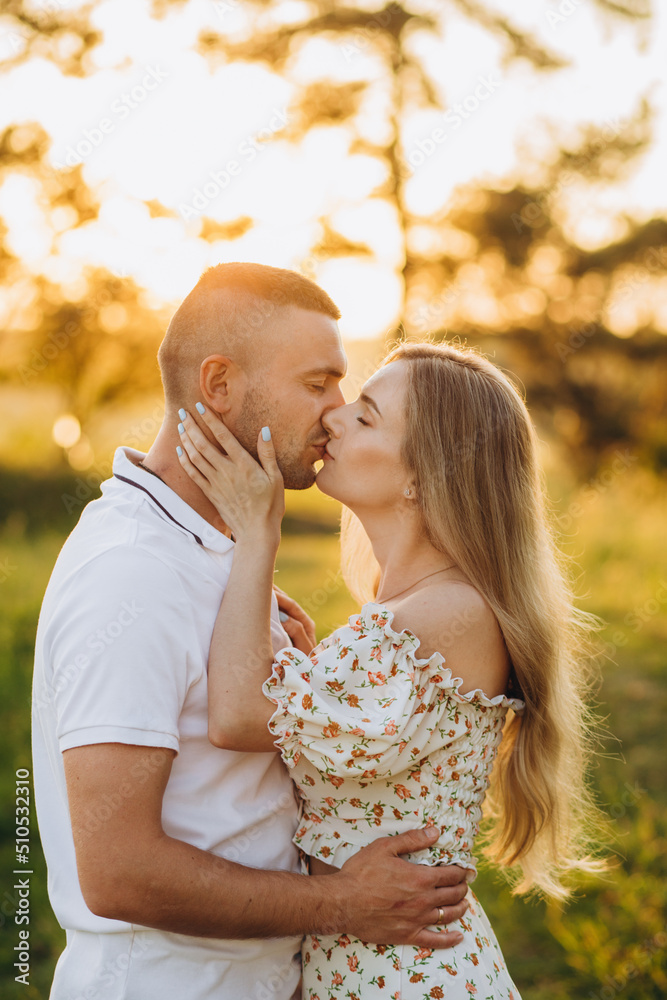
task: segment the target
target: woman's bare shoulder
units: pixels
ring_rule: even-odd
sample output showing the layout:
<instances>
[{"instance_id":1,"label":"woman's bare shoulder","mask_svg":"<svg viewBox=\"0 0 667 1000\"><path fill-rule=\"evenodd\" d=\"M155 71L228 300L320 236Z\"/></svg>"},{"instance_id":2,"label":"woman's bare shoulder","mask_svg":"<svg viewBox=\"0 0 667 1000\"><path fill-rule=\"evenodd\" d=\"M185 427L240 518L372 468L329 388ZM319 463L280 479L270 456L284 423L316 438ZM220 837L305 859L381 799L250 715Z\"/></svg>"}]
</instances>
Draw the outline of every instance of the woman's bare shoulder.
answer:
<instances>
[{"instance_id":1,"label":"woman's bare shoulder","mask_svg":"<svg viewBox=\"0 0 667 1000\"><path fill-rule=\"evenodd\" d=\"M462 693L479 688L491 698L506 691L509 673L509 658L497 618L485 598L470 584L460 581L445 581L422 589L396 606L394 625L397 629L407 628L420 639L419 657L428 657L434 652L440 652L454 675L463 679Z\"/></svg>"}]
</instances>

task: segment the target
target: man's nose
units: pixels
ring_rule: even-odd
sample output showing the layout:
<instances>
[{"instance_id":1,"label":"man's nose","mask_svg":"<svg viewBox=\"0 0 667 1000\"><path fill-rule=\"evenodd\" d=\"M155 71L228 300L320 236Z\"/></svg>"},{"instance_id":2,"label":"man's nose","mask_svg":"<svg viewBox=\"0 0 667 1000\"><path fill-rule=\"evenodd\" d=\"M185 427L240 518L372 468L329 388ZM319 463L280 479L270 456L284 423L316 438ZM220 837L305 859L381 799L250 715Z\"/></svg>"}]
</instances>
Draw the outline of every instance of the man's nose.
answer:
<instances>
[{"instance_id":1,"label":"man's nose","mask_svg":"<svg viewBox=\"0 0 667 1000\"><path fill-rule=\"evenodd\" d=\"M326 432L332 437L337 435L340 431L340 427L341 423L338 417L340 406L332 406L322 415L321 422Z\"/></svg>"},{"instance_id":2,"label":"man's nose","mask_svg":"<svg viewBox=\"0 0 667 1000\"><path fill-rule=\"evenodd\" d=\"M322 416L321 421L327 432L331 434L334 432L330 424L332 415L334 415L333 423L336 424L337 422L336 418L338 410L345 405L345 399L340 388L338 386L333 396L329 400Z\"/></svg>"},{"instance_id":3,"label":"man's nose","mask_svg":"<svg viewBox=\"0 0 667 1000\"><path fill-rule=\"evenodd\" d=\"M333 409L338 408L345 405L345 398L342 392L340 384L337 384L333 396L333 400L330 404L329 409Z\"/></svg>"}]
</instances>

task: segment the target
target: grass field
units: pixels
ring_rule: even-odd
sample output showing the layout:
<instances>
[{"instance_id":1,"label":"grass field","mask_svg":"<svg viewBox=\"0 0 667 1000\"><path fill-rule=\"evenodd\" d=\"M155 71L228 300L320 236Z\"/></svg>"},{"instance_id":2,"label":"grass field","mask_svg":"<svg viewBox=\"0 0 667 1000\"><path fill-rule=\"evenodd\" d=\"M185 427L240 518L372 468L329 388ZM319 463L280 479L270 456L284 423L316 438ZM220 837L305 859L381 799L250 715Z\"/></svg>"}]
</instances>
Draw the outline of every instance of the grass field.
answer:
<instances>
[{"instance_id":1,"label":"grass field","mask_svg":"<svg viewBox=\"0 0 667 1000\"><path fill-rule=\"evenodd\" d=\"M496 873L484 869L475 886L495 929L524 1000L563 1000L567 998L649 1000L667 995L665 912L667 900L667 797L665 793L664 738L666 712L667 572L660 558L665 549L665 489L644 473L631 471L607 485L591 484L575 493L563 492L557 508L564 546L574 560L585 607L601 615L608 623L601 637L605 651L599 700L606 731L593 780L609 827L609 850L616 864L606 879L580 887L574 901L565 909L512 897L505 882ZM0 815L0 867L3 881L0 908L0 981L2 998L47 998L54 965L65 939L48 906L45 869L36 833L31 840L32 881L30 937L32 954L31 985L16 985L13 949L18 940L12 872L14 868L14 786L16 769L30 767L29 702L33 640L41 597L64 536L47 530L23 536L15 524L0 535L0 685L0 732L2 811ZM356 609L338 575L338 547L335 535L321 532L286 534L275 581L311 609L321 638ZM292 520L321 525L331 522L336 508L310 493L290 498Z\"/></svg>"}]
</instances>

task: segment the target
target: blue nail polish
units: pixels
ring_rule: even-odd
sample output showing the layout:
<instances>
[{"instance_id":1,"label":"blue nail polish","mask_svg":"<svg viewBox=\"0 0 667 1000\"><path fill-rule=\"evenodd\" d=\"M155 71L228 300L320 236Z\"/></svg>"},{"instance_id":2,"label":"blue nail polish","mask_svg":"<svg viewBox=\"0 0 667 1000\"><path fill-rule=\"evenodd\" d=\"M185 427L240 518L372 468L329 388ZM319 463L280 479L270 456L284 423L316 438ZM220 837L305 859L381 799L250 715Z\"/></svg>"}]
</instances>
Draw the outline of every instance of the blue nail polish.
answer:
<instances>
[{"instance_id":1,"label":"blue nail polish","mask_svg":"<svg viewBox=\"0 0 667 1000\"><path fill-rule=\"evenodd\" d=\"M187 416L185 409L181 408L180 408L178 412L179 418L180 416L181 421L185 420Z\"/></svg>"},{"instance_id":2,"label":"blue nail polish","mask_svg":"<svg viewBox=\"0 0 667 1000\"><path fill-rule=\"evenodd\" d=\"M264 426L261 431L263 441L271 441L271 434L269 426Z\"/></svg>"},{"instance_id":3,"label":"blue nail polish","mask_svg":"<svg viewBox=\"0 0 667 1000\"><path fill-rule=\"evenodd\" d=\"M285 613L285 612L281 611L279 613L279 617L280 621L284 623L285 622L287 621L289 616Z\"/></svg>"},{"instance_id":4,"label":"blue nail polish","mask_svg":"<svg viewBox=\"0 0 667 1000\"><path fill-rule=\"evenodd\" d=\"M200 414L204 414L206 412L205 408L201 402L197 402L196 404L196 408L197 410Z\"/></svg>"},{"instance_id":5,"label":"blue nail polish","mask_svg":"<svg viewBox=\"0 0 667 1000\"><path fill-rule=\"evenodd\" d=\"M178 430L179 434L183 434L185 429L183 424L179 422L178 426Z\"/></svg>"},{"instance_id":6,"label":"blue nail polish","mask_svg":"<svg viewBox=\"0 0 667 1000\"><path fill-rule=\"evenodd\" d=\"M183 450L180 445L176 447L177 455L181 458L183 454Z\"/></svg>"}]
</instances>

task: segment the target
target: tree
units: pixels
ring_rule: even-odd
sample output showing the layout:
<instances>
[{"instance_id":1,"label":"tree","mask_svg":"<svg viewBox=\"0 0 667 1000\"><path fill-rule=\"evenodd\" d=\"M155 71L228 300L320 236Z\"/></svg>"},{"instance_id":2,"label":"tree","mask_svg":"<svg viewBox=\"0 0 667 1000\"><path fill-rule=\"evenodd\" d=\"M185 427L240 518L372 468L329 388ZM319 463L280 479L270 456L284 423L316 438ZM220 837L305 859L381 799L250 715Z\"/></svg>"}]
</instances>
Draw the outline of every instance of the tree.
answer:
<instances>
[{"instance_id":1,"label":"tree","mask_svg":"<svg viewBox=\"0 0 667 1000\"><path fill-rule=\"evenodd\" d=\"M422 64L415 41L447 31L447 12L456 12L499 39L506 63L526 61L538 77L565 67L562 56L479 0L407 0L380 5L358 1L311 0L306 15L295 21L283 17L283 5L261 0L220 0L220 30L202 32L198 46L213 64L238 60L260 62L289 79L297 80L296 63L313 40L334 41L349 69L344 80L315 74L298 80L287 138L297 144L314 128L343 127L349 135L349 153L372 157L382 168L383 180L368 196L390 208L400 239L398 273L404 292L397 337L457 334L481 344L521 375L530 401L577 456L581 473L589 473L608 450L628 443L661 468L666 446L657 428L662 404L654 382L662 372L664 340L656 317L636 310L634 326L620 328L639 285L653 287L664 264L663 220L628 225L626 237L592 253L582 250L568 218L568 195L577 186L599 184L626 168L649 144L650 113L646 105L614 135L588 129L576 149L562 148L542 177L516 175L502 190L463 191L432 218L424 218L411 211L406 192L417 164L440 140L435 131L411 150L406 149L405 124L415 110L445 109L447 101ZM72 351L61 352L44 375L78 385L70 405L85 414L101 403L144 387L145 369L136 363L143 342L146 353L154 349L155 315L146 312L139 289L125 280L115 318L106 309ZM7 68L37 53L56 62L65 73L91 73L98 35L90 26L91 6L80 8L75 17L54 1L38 11L18 0L11 0L5 13L24 37ZM56 176L43 168L47 136L28 137L24 128L7 130L1 143L8 165L37 177L47 203L74 211L73 227L97 213L94 196L82 181L79 167ZM81 301L55 304L59 291L40 279L21 303L36 300L46 320L42 328L21 340L33 360L69 322L76 325L94 297L107 295L114 277L97 272ZM372 256L370 246L338 229L330 215L320 218L320 236L302 267L314 276L316 263L336 257ZM595 0L601 18L641 28L652 23L648 0ZM254 223L246 217L226 223L203 217L199 239L234 239ZM0 267L10 276L16 299L20 265L5 248L0 250ZM123 308L132 319L123 335L124 361L119 361L119 338L103 326L117 323ZM154 5L155 15L167 17L189 0L162 0ZM226 14L243 15L243 28L225 33ZM73 377L85 369L109 371L108 379ZM151 215L173 213L155 200L148 202ZM370 105L377 110L371 131L364 117ZM109 355L103 367L95 363L96 352ZM573 293L578 305L573 311L564 300ZM470 102L485 99L477 89ZM493 79L479 85L491 92Z\"/></svg>"},{"instance_id":2,"label":"tree","mask_svg":"<svg viewBox=\"0 0 667 1000\"><path fill-rule=\"evenodd\" d=\"M164 330L165 317L147 305L144 292L132 281L100 268L90 268L82 276L75 294L65 292L60 284L30 270L7 248L5 227L0 232L0 277L5 288L6 315L0 340L2 347L1 381L15 381L31 390L47 384L57 385L63 394L63 405L84 424L99 407L126 400L146 392L154 392L160 385L154 353ZM7 176L28 178L37 191L37 200L46 221L51 223L51 252L58 255L60 231L64 225L68 232L96 218L100 205L81 177L81 166L65 171L52 170L45 162L50 138L36 123L8 127L0 136L0 182Z\"/></svg>"},{"instance_id":3,"label":"tree","mask_svg":"<svg viewBox=\"0 0 667 1000\"><path fill-rule=\"evenodd\" d=\"M667 260L666 223L628 224L628 237L594 253L586 253L567 230L564 204L573 185L595 185L619 176L649 146L651 109L643 102L633 119L619 128L585 128L578 148L560 148L553 164L533 185L517 180L508 191L470 190L432 219L415 215L408 207L405 186L417 168L445 137L443 128L423 139L411 153L404 146L404 122L413 111L425 108L444 110L443 99L413 50L416 33L446 31L446 18L439 18L433 5L406 2L377 7L351 3L343 6L323 1L311 4L313 15L295 23L277 23L269 4L256 0L245 5L252 30L242 41L226 40L220 31L202 34L199 45L211 60L259 60L287 77L307 44L315 38L334 38L351 61L356 53L370 50L383 68L376 79L316 80L299 88L289 138L298 143L313 127L346 125L353 135L348 151L375 157L384 167L385 181L369 196L390 203L400 233L404 306L396 333L398 338L423 336L427 331L471 340L521 374L530 404L568 448L582 475L590 475L612 450L628 445L660 468L667 462L667 438L659 429L665 406L659 387L665 372L667 340L652 325L653 318L638 319L630 337L619 338L610 317L639 283L656 284ZM438 8L459 11L501 40L507 63L526 59L538 74L564 68L564 59L504 17L471 0L451 0ZM312 251L311 263L338 255L369 255L366 245L352 242L322 218L322 238ZM379 92L385 91L386 139L381 143L365 134L362 113L365 101ZM648 3L599 3L600 14L629 23L648 23L652 14ZM577 298L578 307L568 313L558 288ZM535 267L551 260L547 282L534 277ZM479 309L482 299L487 304L486 320ZM493 80L483 82L489 97ZM466 116L464 106L449 112ZM475 92L470 105L485 97Z\"/></svg>"},{"instance_id":4,"label":"tree","mask_svg":"<svg viewBox=\"0 0 667 1000\"><path fill-rule=\"evenodd\" d=\"M565 445L569 459L583 476L589 476L618 452L662 471L667 464L667 398L667 320L664 310L665 270L667 266L667 220L657 218L641 223L626 219L626 233L619 239L597 250L585 250L576 242L564 204L574 189L585 192L631 166L650 141L650 107L643 101L633 118L612 128L585 130L578 148L565 149L532 186L516 183L508 190L471 188L460 193L454 203L432 221L439 238L429 255L412 256L411 296L407 308L410 329L419 337L428 331L475 344L520 378L531 408L545 428Z\"/></svg>"}]
</instances>

